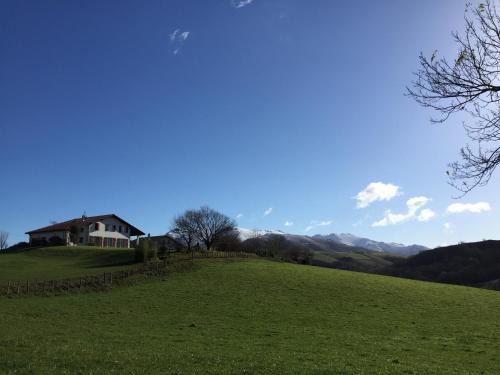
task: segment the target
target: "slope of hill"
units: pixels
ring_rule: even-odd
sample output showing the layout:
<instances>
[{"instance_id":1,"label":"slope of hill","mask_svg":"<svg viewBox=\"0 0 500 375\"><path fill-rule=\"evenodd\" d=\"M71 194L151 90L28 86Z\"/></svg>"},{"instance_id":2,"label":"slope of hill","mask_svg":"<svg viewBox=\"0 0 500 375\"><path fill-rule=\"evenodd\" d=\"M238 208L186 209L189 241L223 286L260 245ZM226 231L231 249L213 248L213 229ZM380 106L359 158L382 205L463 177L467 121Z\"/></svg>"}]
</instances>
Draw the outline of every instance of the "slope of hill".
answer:
<instances>
[{"instance_id":1,"label":"slope of hill","mask_svg":"<svg viewBox=\"0 0 500 375\"><path fill-rule=\"evenodd\" d=\"M394 264L383 271L386 274L403 277L432 281L467 285L495 287L500 288L500 241L494 241L490 240L473 243L465 243L457 245L439 248L422 252L409 258L397 260Z\"/></svg>"},{"instance_id":2,"label":"slope of hill","mask_svg":"<svg viewBox=\"0 0 500 375\"><path fill-rule=\"evenodd\" d=\"M119 269L132 263L134 259L134 254L132 249L104 249L93 247L70 247L60 246L58 247L50 247L10 253L8 252L0 253L0 284L8 281L31 280L39 280L56 279L101 273Z\"/></svg>"},{"instance_id":3,"label":"slope of hill","mask_svg":"<svg viewBox=\"0 0 500 375\"><path fill-rule=\"evenodd\" d=\"M0 373L96 373L203 374L333 374L500 374L498 355L500 344L498 313L500 309L500 294L492 291L321 268L258 260L230 261L196 261L194 270L171 274L166 280L151 281L102 293L89 293L47 298L38 297L0 300L0 344Z\"/></svg>"}]
</instances>

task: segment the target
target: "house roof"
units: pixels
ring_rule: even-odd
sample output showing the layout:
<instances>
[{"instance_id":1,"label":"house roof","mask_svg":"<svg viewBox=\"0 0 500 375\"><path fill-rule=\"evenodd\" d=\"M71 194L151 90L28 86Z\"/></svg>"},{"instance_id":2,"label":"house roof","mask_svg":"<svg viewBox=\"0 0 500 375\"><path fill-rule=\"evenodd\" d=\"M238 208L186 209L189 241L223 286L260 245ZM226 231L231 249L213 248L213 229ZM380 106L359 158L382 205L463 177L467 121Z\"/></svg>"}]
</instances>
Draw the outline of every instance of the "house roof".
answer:
<instances>
[{"instance_id":1,"label":"house roof","mask_svg":"<svg viewBox=\"0 0 500 375\"><path fill-rule=\"evenodd\" d=\"M82 217L66 221L41 228L26 232L26 234L42 233L47 232L65 231L69 231L72 226L85 225L89 225L103 220L112 218L120 221L129 226L131 230L130 233L133 236L146 234L140 230L116 215L112 214L104 215L86 217Z\"/></svg>"}]
</instances>

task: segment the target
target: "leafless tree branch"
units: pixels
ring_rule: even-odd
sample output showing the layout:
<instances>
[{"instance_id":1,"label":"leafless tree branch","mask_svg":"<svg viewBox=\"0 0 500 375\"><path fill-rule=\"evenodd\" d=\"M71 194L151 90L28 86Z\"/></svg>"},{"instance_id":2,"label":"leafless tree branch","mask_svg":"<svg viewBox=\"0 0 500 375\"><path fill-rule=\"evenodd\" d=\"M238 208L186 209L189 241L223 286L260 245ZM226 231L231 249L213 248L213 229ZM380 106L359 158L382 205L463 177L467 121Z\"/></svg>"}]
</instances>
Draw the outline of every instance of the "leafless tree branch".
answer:
<instances>
[{"instance_id":1,"label":"leafless tree branch","mask_svg":"<svg viewBox=\"0 0 500 375\"><path fill-rule=\"evenodd\" d=\"M488 0L475 8L470 3L466 6L464 34L452 33L460 52L454 62L450 62L443 58L438 58L436 50L429 58L421 53L419 57L420 69L414 74L415 78L407 89L407 94L423 106L437 111L439 116L430 120L434 122L444 122L457 112L467 112L473 120L464 126L470 139L475 143L474 148L467 144L461 151L461 160L449 164L450 168L448 172L450 183L464 195L476 187L486 185L500 162L500 18L493 0Z\"/></svg>"}]
</instances>

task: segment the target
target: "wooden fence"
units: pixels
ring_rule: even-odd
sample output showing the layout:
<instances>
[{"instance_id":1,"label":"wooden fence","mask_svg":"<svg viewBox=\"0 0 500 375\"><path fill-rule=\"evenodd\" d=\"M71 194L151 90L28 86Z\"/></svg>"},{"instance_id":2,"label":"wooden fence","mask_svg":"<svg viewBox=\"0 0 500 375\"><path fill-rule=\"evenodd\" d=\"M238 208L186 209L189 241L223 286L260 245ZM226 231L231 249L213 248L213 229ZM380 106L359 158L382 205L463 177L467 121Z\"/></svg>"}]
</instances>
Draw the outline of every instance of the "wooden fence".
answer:
<instances>
[{"instance_id":1,"label":"wooden fence","mask_svg":"<svg viewBox=\"0 0 500 375\"><path fill-rule=\"evenodd\" d=\"M180 261L191 261L195 259L248 257L249 255L245 253L227 252L207 252L203 253L187 254L180 257L163 257L160 261L156 261L138 264L125 269L99 274L70 278L53 280L40 280L10 281L4 285L0 285L0 296L14 297L21 296L50 296L74 292L104 290L112 286L127 283L129 278L135 275L143 275L147 277L152 277L165 276L167 273L168 265Z\"/></svg>"}]
</instances>

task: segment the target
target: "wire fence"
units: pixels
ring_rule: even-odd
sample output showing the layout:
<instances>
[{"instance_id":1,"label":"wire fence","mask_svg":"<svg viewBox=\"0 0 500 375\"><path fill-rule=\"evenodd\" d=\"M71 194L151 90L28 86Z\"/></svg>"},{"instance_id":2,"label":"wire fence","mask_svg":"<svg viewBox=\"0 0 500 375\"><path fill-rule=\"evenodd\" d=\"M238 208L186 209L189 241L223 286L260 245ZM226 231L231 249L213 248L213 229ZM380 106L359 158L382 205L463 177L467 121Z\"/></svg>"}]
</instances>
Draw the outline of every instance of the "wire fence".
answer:
<instances>
[{"instance_id":1,"label":"wire fence","mask_svg":"<svg viewBox=\"0 0 500 375\"><path fill-rule=\"evenodd\" d=\"M247 258L250 254L235 252L205 252L203 253L196 253L184 254L174 257L170 256L162 257L160 260L137 264L121 270L77 277L61 279L47 280L37 280L9 281L4 285L0 285L0 296L12 297L25 296L51 296L76 292L104 290L117 285L129 283L132 277L138 275L142 275L145 277L158 277L167 275L167 271L173 263L187 261L192 261L196 259L221 258Z\"/></svg>"}]
</instances>

